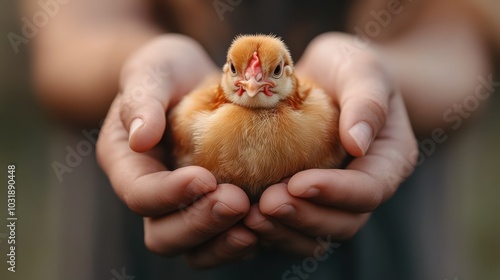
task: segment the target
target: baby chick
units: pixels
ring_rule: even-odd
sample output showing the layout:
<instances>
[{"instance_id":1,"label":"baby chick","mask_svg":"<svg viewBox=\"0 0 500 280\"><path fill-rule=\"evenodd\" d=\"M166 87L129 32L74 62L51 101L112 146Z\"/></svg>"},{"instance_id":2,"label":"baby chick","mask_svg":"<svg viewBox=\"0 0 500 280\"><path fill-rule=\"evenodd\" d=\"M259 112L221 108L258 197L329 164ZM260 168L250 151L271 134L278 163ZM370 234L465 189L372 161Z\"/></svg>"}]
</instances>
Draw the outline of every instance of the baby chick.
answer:
<instances>
[{"instance_id":1,"label":"baby chick","mask_svg":"<svg viewBox=\"0 0 500 280\"><path fill-rule=\"evenodd\" d=\"M335 168L339 166L345 155L339 139L338 124L339 110L323 90L315 86L310 82L297 78L294 73L293 62L287 47L278 37L264 35L245 35L236 38L229 49L221 78L209 80L186 96L173 110L169 117L174 138L177 167L192 165L204 167L213 173L219 183L229 183L239 186L252 198L258 198L267 187L302 170L316 168Z\"/></svg>"}]
</instances>

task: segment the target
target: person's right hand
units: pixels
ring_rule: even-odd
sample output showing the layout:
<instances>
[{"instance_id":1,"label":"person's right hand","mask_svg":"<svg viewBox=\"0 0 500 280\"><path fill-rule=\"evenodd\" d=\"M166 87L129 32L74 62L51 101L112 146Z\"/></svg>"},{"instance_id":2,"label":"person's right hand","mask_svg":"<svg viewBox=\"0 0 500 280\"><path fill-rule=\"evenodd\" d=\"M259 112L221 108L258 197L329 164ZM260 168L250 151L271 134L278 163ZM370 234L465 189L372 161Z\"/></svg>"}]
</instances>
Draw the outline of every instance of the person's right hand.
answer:
<instances>
[{"instance_id":1,"label":"person's right hand","mask_svg":"<svg viewBox=\"0 0 500 280\"><path fill-rule=\"evenodd\" d=\"M248 198L242 190L234 185L226 184L217 185L215 178L208 170L193 166L168 171L163 161L165 155L160 142L166 128L166 111L209 75L217 73L217 68L199 45L191 39L180 35L164 35L152 41L133 55L123 67L119 92L111 106L100 134L97 146L97 155L99 163L109 179L118 197L131 209L144 217L145 245L152 251L163 255L172 256L186 253L188 261L192 266L201 268L214 266L247 257L253 253L257 241L255 235L248 229L238 223L247 213L250 207Z\"/></svg>"}]
</instances>

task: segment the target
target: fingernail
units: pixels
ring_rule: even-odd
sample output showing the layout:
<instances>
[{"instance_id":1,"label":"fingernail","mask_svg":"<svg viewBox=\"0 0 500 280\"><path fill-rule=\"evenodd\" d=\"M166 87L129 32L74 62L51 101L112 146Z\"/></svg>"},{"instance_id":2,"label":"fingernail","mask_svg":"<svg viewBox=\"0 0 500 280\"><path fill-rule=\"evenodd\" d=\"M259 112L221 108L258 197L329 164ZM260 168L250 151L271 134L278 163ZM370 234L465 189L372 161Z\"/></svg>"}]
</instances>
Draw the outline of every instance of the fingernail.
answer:
<instances>
[{"instance_id":1,"label":"fingernail","mask_svg":"<svg viewBox=\"0 0 500 280\"><path fill-rule=\"evenodd\" d=\"M270 214L273 216L281 217L284 218L292 216L296 213L296 208L293 206L289 204L284 204L282 205L272 212Z\"/></svg>"},{"instance_id":2,"label":"fingernail","mask_svg":"<svg viewBox=\"0 0 500 280\"><path fill-rule=\"evenodd\" d=\"M266 232L273 230L275 228L273 223L268 220L266 220L262 222L259 227L259 230L264 231L268 231Z\"/></svg>"},{"instance_id":3,"label":"fingernail","mask_svg":"<svg viewBox=\"0 0 500 280\"><path fill-rule=\"evenodd\" d=\"M249 227L254 230L261 232L268 232L274 229L274 226L272 222L265 218L264 218L258 222L254 223L254 225L250 225Z\"/></svg>"},{"instance_id":4,"label":"fingernail","mask_svg":"<svg viewBox=\"0 0 500 280\"><path fill-rule=\"evenodd\" d=\"M195 178L186 186L185 193L194 197L205 194L209 192L213 191L217 188L216 187L215 185L210 185L207 183L198 178Z\"/></svg>"},{"instance_id":5,"label":"fingernail","mask_svg":"<svg viewBox=\"0 0 500 280\"><path fill-rule=\"evenodd\" d=\"M248 247L252 245L252 243L249 243L237 238L233 236L230 236L226 238L226 241L229 246L233 248L238 249L240 250Z\"/></svg>"},{"instance_id":6,"label":"fingernail","mask_svg":"<svg viewBox=\"0 0 500 280\"><path fill-rule=\"evenodd\" d=\"M235 258L244 259L250 259L255 253L255 242L250 242L239 239L232 236L228 236L225 241L226 243L227 249L231 255Z\"/></svg>"},{"instance_id":7,"label":"fingernail","mask_svg":"<svg viewBox=\"0 0 500 280\"><path fill-rule=\"evenodd\" d=\"M365 154L369 147L371 143L372 139L372 130L369 124L365 122L359 122L349 129L348 133L349 133L356 143L361 150L363 155Z\"/></svg>"},{"instance_id":8,"label":"fingernail","mask_svg":"<svg viewBox=\"0 0 500 280\"><path fill-rule=\"evenodd\" d=\"M129 139L130 141L130 139L136 130L144 124L143 120L141 118L137 118L133 120L130 126Z\"/></svg>"},{"instance_id":9,"label":"fingernail","mask_svg":"<svg viewBox=\"0 0 500 280\"><path fill-rule=\"evenodd\" d=\"M224 220L233 218L241 214L240 212L235 211L223 203L221 202L216 202L212 208L212 212L213 216L219 219L224 219Z\"/></svg>"}]
</instances>

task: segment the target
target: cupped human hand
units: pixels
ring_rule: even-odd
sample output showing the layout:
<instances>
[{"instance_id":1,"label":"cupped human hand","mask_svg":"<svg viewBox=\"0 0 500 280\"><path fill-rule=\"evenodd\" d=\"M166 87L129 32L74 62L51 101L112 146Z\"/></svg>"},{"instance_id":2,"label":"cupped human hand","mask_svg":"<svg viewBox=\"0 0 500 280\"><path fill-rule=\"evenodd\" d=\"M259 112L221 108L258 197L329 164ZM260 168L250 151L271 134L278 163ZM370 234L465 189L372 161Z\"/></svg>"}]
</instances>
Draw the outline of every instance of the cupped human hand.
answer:
<instances>
[{"instance_id":1,"label":"cupped human hand","mask_svg":"<svg viewBox=\"0 0 500 280\"><path fill-rule=\"evenodd\" d=\"M161 140L166 128L166 113L169 107L174 105L186 94L204 79L218 71L216 67L201 47L192 39L179 35L163 35L150 42L134 53L123 67L120 79L120 91L111 106L101 131L97 145L98 160L118 197L131 209L144 217L145 244L151 251L168 256L185 254L190 264L195 267L202 268L214 266L246 257L253 254L257 237L239 222L247 213L250 207L248 198L240 188L229 184L218 185L213 175L207 170L200 167L191 166L169 171L164 162L167 153Z\"/></svg>"},{"instance_id":2,"label":"cupped human hand","mask_svg":"<svg viewBox=\"0 0 500 280\"><path fill-rule=\"evenodd\" d=\"M313 80L329 94L340 109L339 125L341 142L347 152L354 157L344 169L313 169L300 172L291 177L288 181L269 187L263 194L258 204L252 206L245 220L245 225L254 231L261 240L270 245L283 250L303 255L315 256L319 254L318 247L323 253L326 248L318 243L318 239L331 242L350 239L363 227L372 212L383 203L392 197L404 179L413 171L418 154L415 137L407 115L404 102L395 82L385 69L383 57L373 48L366 46L360 48L355 45L355 38L349 35L338 33L328 33L320 36L311 42L296 67L297 73Z\"/></svg>"}]
</instances>

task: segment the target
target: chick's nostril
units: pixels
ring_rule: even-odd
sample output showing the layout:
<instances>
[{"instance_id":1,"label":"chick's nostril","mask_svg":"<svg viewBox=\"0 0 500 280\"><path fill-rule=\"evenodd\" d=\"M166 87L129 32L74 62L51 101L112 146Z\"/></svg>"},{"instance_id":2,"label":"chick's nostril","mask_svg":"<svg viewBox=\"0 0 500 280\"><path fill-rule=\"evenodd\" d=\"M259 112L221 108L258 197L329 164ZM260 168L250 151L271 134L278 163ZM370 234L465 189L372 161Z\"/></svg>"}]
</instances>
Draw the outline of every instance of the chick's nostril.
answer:
<instances>
[{"instance_id":1,"label":"chick's nostril","mask_svg":"<svg viewBox=\"0 0 500 280\"><path fill-rule=\"evenodd\" d=\"M253 77L256 81L260 82L262 80L263 76L262 72L261 74L260 72L255 75L249 72L246 72L245 75L245 80L249 80Z\"/></svg>"},{"instance_id":2,"label":"chick's nostril","mask_svg":"<svg viewBox=\"0 0 500 280\"><path fill-rule=\"evenodd\" d=\"M258 81L261 81L263 76L262 73L258 73L256 77L257 82Z\"/></svg>"}]
</instances>

